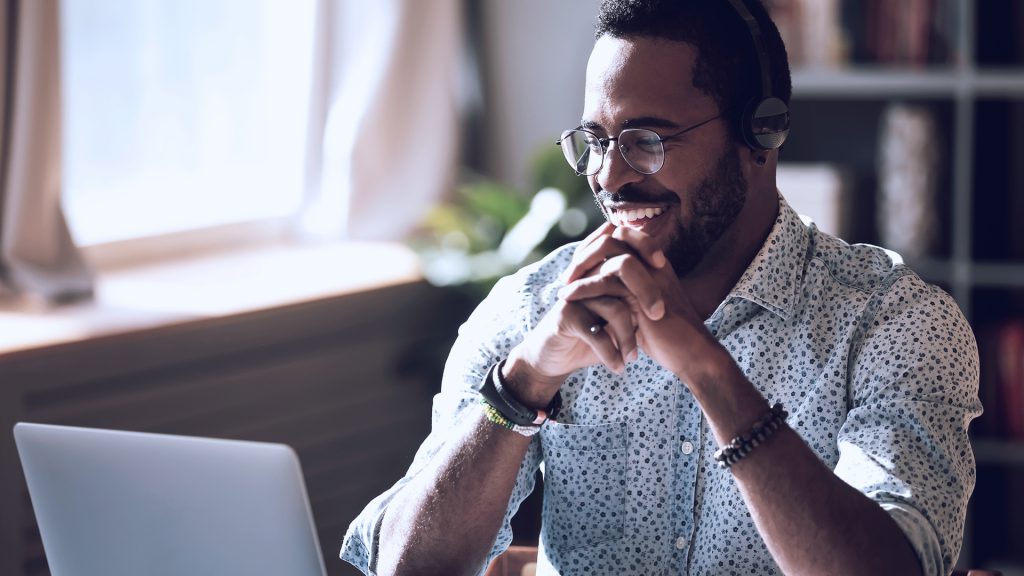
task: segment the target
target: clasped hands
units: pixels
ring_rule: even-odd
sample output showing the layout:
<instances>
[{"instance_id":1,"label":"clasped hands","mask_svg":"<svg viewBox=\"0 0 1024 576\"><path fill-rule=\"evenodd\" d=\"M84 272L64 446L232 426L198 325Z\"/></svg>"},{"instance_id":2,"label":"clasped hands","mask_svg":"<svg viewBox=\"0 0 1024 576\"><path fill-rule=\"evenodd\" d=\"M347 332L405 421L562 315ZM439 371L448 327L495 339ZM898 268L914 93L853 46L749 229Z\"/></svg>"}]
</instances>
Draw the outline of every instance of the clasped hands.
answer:
<instances>
[{"instance_id":1,"label":"clasped hands","mask_svg":"<svg viewBox=\"0 0 1024 576\"><path fill-rule=\"evenodd\" d=\"M605 223L586 238L577 249L564 277L566 284L558 293L558 300L541 321L510 354L504 374L524 400L542 407L558 389L571 372L589 365L602 364L618 374L624 372L627 363L636 359L640 349L662 366L683 378L690 359L710 337L680 283L674 270L652 237L638 230ZM604 327L596 332L589 329L596 324Z\"/></svg>"}]
</instances>

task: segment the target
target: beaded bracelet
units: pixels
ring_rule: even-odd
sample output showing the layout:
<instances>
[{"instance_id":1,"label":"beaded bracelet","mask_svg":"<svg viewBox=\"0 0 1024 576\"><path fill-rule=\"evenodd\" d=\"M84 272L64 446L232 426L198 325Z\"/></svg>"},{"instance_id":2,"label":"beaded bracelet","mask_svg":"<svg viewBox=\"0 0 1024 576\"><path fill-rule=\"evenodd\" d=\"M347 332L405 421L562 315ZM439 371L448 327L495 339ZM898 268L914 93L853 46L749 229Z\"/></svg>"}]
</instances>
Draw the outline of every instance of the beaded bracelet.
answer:
<instances>
[{"instance_id":1,"label":"beaded bracelet","mask_svg":"<svg viewBox=\"0 0 1024 576\"><path fill-rule=\"evenodd\" d=\"M748 455L751 451L762 443L780 428L788 416L781 403L775 403L767 414L763 417L745 434L738 436L715 452L714 457L721 469L729 469L736 463Z\"/></svg>"},{"instance_id":2,"label":"beaded bracelet","mask_svg":"<svg viewBox=\"0 0 1024 576\"><path fill-rule=\"evenodd\" d=\"M517 433L526 437L531 437L540 431L541 427L540 425L521 426L516 424L507 418L498 410L482 398L481 402L483 406L486 419L496 425Z\"/></svg>"}]
</instances>

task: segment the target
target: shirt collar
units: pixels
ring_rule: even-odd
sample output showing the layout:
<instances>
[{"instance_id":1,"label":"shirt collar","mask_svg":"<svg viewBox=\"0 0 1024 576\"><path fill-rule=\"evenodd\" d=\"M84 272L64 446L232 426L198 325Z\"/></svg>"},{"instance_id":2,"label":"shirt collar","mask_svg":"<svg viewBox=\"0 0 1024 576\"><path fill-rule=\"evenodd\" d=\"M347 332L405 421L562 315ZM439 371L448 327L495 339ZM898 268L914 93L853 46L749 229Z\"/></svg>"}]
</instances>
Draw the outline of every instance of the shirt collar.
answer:
<instances>
[{"instance_id":1,"label":"shirt collar","mask_svg":"<svg viewBox=\"0 0 1024 576\"><path fill-rule=\"evenodd\" d=\"M761 248L731 291L727 300L736 297L754 302L784 319L788 319L797 301L804 270L808 242L807 229L797 214L779 194L779 212L774 225Z\"/></svg>"}]
</instances>

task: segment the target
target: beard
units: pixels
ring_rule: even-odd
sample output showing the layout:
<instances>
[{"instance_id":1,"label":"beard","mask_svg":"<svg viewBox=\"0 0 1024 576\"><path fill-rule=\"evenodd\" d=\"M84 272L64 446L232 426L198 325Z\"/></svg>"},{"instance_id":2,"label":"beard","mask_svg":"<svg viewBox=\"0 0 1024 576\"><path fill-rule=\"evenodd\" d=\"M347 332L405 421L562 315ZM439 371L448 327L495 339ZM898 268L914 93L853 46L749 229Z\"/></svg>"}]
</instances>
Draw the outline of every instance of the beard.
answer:
<instances>
[{"instance_id":1,"label":"beard","mask_svg":"<svg viewBox=\"0 0 1024 576\"><path fill-rule=\"evenodd\" d=\"M741 169L738 154L735 148L730 146L718 160L711 174L701 181L693 193L689 195L691 222L687 225L677 221L665 253L666 257L679 277L687 275L694 269L737 218L745 203L747 183Z\"/></svg>"},{"instance_id":2,"label":"beard","mask_svg":"<svg viewBox=\"0 0 1024 576\"><path fill-rule=\"evenodd\" d=\"M595 196L598 207L603 213L605 200L656 203L667 203L671 207L682 199L689 202L690 222L684 223L676 218L664 251L666 257L679 277L689 274L702 260L730 226L734 223L745 203L747 183L741 169L739 157L735 147L729 146L718 159L710 174L701 181L692 193L683 195L667 190L653 193L628 185L616 192L600 191Z\"/></svg>"}]
</instances>

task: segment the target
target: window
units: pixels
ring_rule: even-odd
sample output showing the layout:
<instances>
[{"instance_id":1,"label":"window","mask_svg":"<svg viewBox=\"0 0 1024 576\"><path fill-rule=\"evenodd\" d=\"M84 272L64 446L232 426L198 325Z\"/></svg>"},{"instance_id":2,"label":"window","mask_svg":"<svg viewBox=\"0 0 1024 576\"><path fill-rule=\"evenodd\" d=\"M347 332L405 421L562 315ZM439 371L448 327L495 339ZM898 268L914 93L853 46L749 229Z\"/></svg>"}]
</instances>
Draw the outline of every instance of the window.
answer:
<instances>
[{"instance_id":1,"label":"window","mask_svg":"<svg viewBox=\"0 0 1024 576\"><path fill-rule=\"evenodd\" d=\"M303 198L305 155L313 66L315 6L313 0L64 0L61 5L63 120L63 202L77 244L90 245L248 221L285 218L299 210Z\"/></svg>"}]
</instances>

